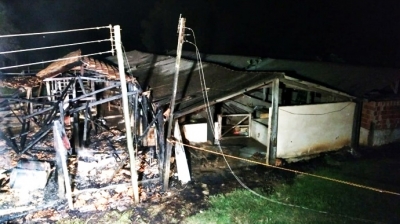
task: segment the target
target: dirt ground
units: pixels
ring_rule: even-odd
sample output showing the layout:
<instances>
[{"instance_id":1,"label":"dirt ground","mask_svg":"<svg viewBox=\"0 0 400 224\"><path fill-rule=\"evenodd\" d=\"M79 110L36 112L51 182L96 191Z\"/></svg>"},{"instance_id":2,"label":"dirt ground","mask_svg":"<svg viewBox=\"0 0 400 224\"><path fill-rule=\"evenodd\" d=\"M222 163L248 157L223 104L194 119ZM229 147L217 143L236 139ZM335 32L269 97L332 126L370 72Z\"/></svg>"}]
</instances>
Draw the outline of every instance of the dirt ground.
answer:
<instances>
[{"instance_id":1,"label":"dirt ground","mask_svg":"<svg viewBox=\"0 0 400 224\"><path fill-rule=\"evenodd\" d=\"M144 200L140 204L134 205L133 200L129 201L122 206L111 209L88 211L87 212L77 209L69 211L66 201L62 201L47 209L23 215L4 223L54 223L59 219L63 220L79 218L85 220L85 223L95 223L110 211L114 210L119 212L130 211L130 220L134 223L180 223L184 218L195 214L205 210L209 207L208 198L213 195L227 193L242 187L235 179L231 172L226 166L225 162L218 156L206 154L201 158L192 156L191 171L192 181L184 185L179 182L176 176L171 177L170 188L165 192L161 190L159 200ZM295 177L294 173L279 170L258 165L242 163L241 166L236 166L233 171L247 186L253 189L258 188L267 194L273 192L275 186L282 183L291 183ZM318 167L325 166L330 166L324 156L319 157L308 161L290 164L286 164L286 167L304 171L311 172ZM346 150L330 153L330 157L337 161L352 160L357 159ZM369 149L365 149L361 152L365 158L374 153ZM227 162L234 163L231 160Z\"/></svg>"}]
</instances>

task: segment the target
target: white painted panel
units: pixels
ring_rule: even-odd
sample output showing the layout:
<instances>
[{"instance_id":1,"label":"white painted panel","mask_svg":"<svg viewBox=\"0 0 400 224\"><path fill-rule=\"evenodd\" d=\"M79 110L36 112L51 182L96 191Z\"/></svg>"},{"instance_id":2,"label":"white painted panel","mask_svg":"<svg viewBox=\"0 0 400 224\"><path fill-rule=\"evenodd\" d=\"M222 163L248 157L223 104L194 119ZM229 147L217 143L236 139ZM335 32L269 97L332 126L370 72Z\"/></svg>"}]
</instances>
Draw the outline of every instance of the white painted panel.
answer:
<instances>
[{"instance_id":1,"label":"white painted panel","mask_svg":"<svg viewBox=\"0 0 400 224\"><path fill-rule=\"evenodd\" d=\"M261 143L266 146L268 145L268 119L253 119L251 122L251 137Z\"/></svg>"},{"instance_id":2,"label":"white painted panel","mask_svg":"<svg viewBox=\"0 0 400 224\"><path fill-rule=\"evenodd\" d=\"M184 134L186 139L190 142L200 143L201 142L207 142L207 123L198 123L196 124L187 124L183 126L184 128Z\"/></svg>"},{"instance_id":3,"label":"white painted panel","mask_svg":"<svg viewBox=\"0 0 400 224\"><path fill-rule=\"evenodd\" d=\"M277 158L290 158L309 155L317 153L341 148L350 145L352 132L352 128L354 116L355 103L351 102L344 102L340 103L333 103L313 105L289 106L285 106L279 107L278 118Z\"/></svg>"},{"instance_id":4,"label":"white painted panel","mask_svg":"<svg viewBox=\"0 0 400 224\"><path fill-rule=\"evenodd\" d=\"M178 178L182 183L182 184L186 184L187 182L191 180L188 165L184 148L182 144L175 144L175 154L177 166ZM182 142L182 137L181 135L179 125L177 120L175 123L174 136L178 142Z\"/></svg>"}]
</instances>

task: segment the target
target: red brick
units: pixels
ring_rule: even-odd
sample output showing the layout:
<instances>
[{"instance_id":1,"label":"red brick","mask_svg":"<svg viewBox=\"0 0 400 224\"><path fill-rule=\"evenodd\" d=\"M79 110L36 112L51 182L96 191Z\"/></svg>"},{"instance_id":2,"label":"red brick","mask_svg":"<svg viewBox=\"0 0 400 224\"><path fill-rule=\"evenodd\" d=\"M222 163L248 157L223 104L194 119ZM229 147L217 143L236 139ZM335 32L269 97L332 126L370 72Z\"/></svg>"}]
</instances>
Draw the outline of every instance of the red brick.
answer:
<instances>
[{"instance_id":1,"label":"red brick","mask_svg":"<svg viewBox=\"0 0 400 224\"><path fill-rule=\"evenodd\" d=\"M375 106L374 106L367 104L368 105L364 105L363 108L363 109L370 110L375 110Z\"/></svg>"},{"instance_id":2,"label":"red brick","mask_svg":"<svg viewBox=\"0 0 400 224\"><path fill-rule=\"evenodd\" d=\"M373 101L369 102L365 102L364 105L371 106L372 108L376 107L376 102L371 102Z\"/></svg>"},{"instance_id":3,"label":"red brick","mask_svg":"<svg viewBox=\"0 0 400 224\"><path fill-rule=\"evenodd\" d=\"M368 130L370 129L370 123L366 122L367 121L362 121L361 123L361 127L362 127Z\"/></svg>"}]
</instances>

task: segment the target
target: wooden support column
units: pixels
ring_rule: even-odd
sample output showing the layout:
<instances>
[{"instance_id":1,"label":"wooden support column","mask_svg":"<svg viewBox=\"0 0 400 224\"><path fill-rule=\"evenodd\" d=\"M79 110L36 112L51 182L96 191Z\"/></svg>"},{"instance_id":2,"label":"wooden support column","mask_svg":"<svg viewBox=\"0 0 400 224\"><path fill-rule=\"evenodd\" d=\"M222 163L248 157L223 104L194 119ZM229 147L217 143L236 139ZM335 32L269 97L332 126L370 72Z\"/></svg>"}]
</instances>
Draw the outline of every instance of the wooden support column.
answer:
<instances>
[{"instance_id":1,"label":"wooden support column","mask_svg":"<svg viewBox=\"0 0 400 224\"><path fill-rule=\"evenodd\" d=\"M79 111L73 113L73 125L72 132L73 130L74 147L75 153L79 153L78 152L80 149L80 138L79 121ZM78 106L76 102L75 105L76 108Z\"/></svg>"},{"instance_id":2,"label":"wooden support column","mask_svg":"<svg viewBox=\"0 0 400 224\"><path fill-rule=\"evenodd\" d=\"M52 97L51 96L52 94L50 86L50 81L46 81L46 91L48 98L49 101L52 101Z\"/></svg>"},{"instance_id":3,"label":"wooden support column","mask_svg":"<svg viewBox=\"0 0 400 224\"><path fill-rule=\"evenodd\" d=\"M120 30L120 26L116 25L114 28L115 39L115 43L117 54L119 73L121 85L121 90L123 107L123 111L125 123L127 143L127 148L128 148L130 163L131 179L133 190L133 194L136 205L139 201L138 178L136 168L136 158L133 146L133 139L130 120L129 107L127 88L124 65L122 47ZM137 103L134 105L136 106L135 110L137 110ZM136 93L136 99L138 96Z\"/></svg>"},{"instance_id":4,"label":"wooden support column","mask_svg":"<svg viewBox=\"0 0 400 224\"><path fill-rule=\"evenodd\" d=\"M167 140L171 138L172 137L172 133L174 121L174 111L178 80L180 67L180 62L182 50L183 43L184 41L185 25L186 19L181 17L180 16L178 27L178 32L179 32L178 36L177 53L175 66L175 70L173 86L173 93L171 99L170 108L170 112L168 124L167 135ZM172 148L172 144L171 142L167 142L166 154L165 159L165 165L163 175L163 189L168 191L169 185L170 163L171 154Z\"/></svg>"},{"instance_id":5,"label":"wooden support column","mask_svg":"<svg viewBox=\"0 0 400 224\"><path fill-rule=\"evenodd\" d=\"M271 109L271 113L269 116L271 126L270 131L271 129L270 136L269 149L268 158L269 156L267 163L270 164L274 165L275 163L277 152L277 142L278 122L278 117L279 97L279 80L277 77L272 83L272 97L271 95L272 100Z\"/></svg>"},{"instance_id":6,"label":"wooden support column","mask_svg":"<svg viewBox=\"0 0 400 224\"><path fill-rule=\"evenodd\" d=\"M362 108L362 104L363 104L362 100L357 99L355 102L356 104L354 112L354 117L352 130L351 147L353 150L357 150L359 146L360 130L361 124Z\"/></svg>"}]
</instances>

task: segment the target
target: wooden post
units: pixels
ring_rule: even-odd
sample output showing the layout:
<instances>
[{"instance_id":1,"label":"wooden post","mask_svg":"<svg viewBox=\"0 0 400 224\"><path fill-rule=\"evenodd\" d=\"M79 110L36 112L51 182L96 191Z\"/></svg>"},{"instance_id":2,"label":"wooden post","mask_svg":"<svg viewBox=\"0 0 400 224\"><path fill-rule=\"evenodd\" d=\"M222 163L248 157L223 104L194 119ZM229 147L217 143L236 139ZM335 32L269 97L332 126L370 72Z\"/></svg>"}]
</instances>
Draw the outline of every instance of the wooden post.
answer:
<instances>
[{"instance_id":1,"label":"wooden post","mask_svg":"<svg viewBox=\"0 0 400 224\"><path fill-rule=\"evenodd\" d=\"M52 101L52 95L51 97L52 93L50 86L50 81L46 81L46 89L49 102L50 101Z\"/></svg>"},{"instance_id":2,"label":"wooden post","mask_svg":"<svg viewBox=\"0 0 400 224\"><path fill-rule=\"evenodd\" d=\"M73 113L73 121L72 132L73 130L74 147L75 153L77 153L77 155L79 150L80 152L80 139L79 116L79 111ZM74 105L74 107L78 107L77 102L75 102Z\"/></svg>"},{"instance_id":3,"label":"wooden post","mask_svg":"<svg viewBox=\"0 0 400 224\"><path fill-rule=\"evenodd\" d=\"M88 123L90 107L89 106L89 101L87 101L86 104L86 108L84 114L84 125L83 138L83 142L85 148L87 143L88 127Z\"/></svg>"},{"instance_id":4,"label":"wooden post","mask_svg":"<svg viewBox=\"0 0 400 224\"><path fill-rule=\"evenodd\" d=\"M115 40L115 44L117 55L119 71L121 87L122 97L123 111L125 123L126 132L127 144L130 160L131 179L133 190L135 203L139 203L139 197L138 180L136 168L136 161L135 154L133 146L133 142L130 118L129 113L129 108L127 90L127 86L125 74L123 57L121 43L120 25L115 25L114 28Z\"/></svg>"},{"instance_id":5,"label":"wooden post","mask_svg":"<svg viewBox=\"0 0 400 224\"><path fill-rule=\"evenodd\" d=\"M275 163L277 152L277 142L278 122L278 117L279 97L279 80L277 77L272 83L272 95L271 114L269 115L269 119L271 119L271 132L269 133L270 137L269 148L269 154L268 152L269 157L267 163L270 164L275 165Z\"/></svg>"},{"instance_id":6,"label":"wooden post","mask_svg":"<svg viewBox=\"0 0 400 224\"><path fill-rule=\"evenodd\" d=\"M357 150L359 146L360 130L361 124L362 106L363 103L362 100L358 99L355 100L356 105L355 107L353 124L352 131L351 146L352 150Z\"/></svg>"},{"instance_id":7,"label":"wooden post","mask_svg":"<svg viewBox=\"0 0 400 224\"><path fill-rule=\"evenodd\" d=\"M179 21L178 30L179 35L178 36L177 52L175 68L175 72L173 86L173 93L171 99L170 108L170 112L168 124L167 135L167 139L170 139L172 135L173 126L174 120L174 113L173 115L175 104L176 96L178 80L179 75L180 63L182 48L183 43L184 39L185 23L186 19L181 17L180 17ZM172 148L172 144L169 142L167 142L166 154L165 159L165 163L163 180L164 178L163 185L163 189L166 190L168 189L170 168L170 160Z\"/></svg>"}]
</instances>

